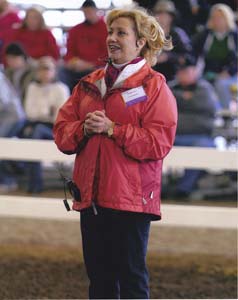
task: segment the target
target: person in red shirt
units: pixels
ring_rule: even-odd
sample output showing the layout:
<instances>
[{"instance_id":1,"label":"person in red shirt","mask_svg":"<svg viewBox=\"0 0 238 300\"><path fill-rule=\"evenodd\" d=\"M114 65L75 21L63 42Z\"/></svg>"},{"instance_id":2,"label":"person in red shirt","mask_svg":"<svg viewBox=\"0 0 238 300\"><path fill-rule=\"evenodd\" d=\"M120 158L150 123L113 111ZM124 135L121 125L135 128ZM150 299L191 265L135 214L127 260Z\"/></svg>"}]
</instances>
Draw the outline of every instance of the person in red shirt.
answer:
<instances>
[{"instance_id":1,"label":"person in red shirt","mask_svg":"<svg viewBox=\"0 0 238 300\"><path fill-rule=\"evenodd\" d=\"M61 80L67 84L70 88L72 90L75 85L78 81L78 79L92 71L94 69L101 66L105 65L105 60L107 57L107 51L106 44L107 30L106 25L103 19L98 16L98 10L94 1L90 0L86 0L82 6L82 10L85 16L85 22L77 25L71 28L68 33L67 46L67 52L64 58L65 62L65 66L61 73Z\"/></svg>"},{"instance_id":2,"label":"person in red shirt","mask_svg":"<svg viewBox=\"0 0 238 300\"><path fill-rule=\"evenodd\" d=\"M4 0L0 0L0 64L2 61L3 51L4 45L9 34L9 32L12 28L15 25L21 22L21 19L19 18L17 10L16 11L15 7L8 3L8 1Z\"/></svg>"},{"instance_id":3,"label":"person in red shirt","mask_svg":"<svg viewBox=\"0 0 238 300\"><path fill-rule=\"evenodd\" d=\"M46 27L44 19L42 13L38 7L32 7L27 10L26 15L23 21L21 26L13 31L10 38L12 42L18 42L24 48L26 52L30 57L34 59L38 59L44 56L49 56L57 60L60 58L59 48L53 35L50 30Z\"/></svg>"}]
</instances>

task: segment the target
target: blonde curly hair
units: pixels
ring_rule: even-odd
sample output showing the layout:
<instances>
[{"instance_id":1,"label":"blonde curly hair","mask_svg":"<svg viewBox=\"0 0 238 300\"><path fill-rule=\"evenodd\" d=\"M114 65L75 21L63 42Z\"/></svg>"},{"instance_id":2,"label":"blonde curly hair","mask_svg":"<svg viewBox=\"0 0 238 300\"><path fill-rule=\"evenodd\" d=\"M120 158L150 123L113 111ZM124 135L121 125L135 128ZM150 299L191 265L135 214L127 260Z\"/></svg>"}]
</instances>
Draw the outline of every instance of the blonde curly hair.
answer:
<instances>
[{"instance_id":1,"label":"blonde curly hair","mask_svg":"<svg viewBox=\"0 0 238 300\"><path fill-rule=\"evenodd\" d=\"M145 38L146 42L145 46L142 49L140 55L145 58L148 63L152 66L156 64L157 60L157 54L163 50L171 50L173 47L171 38L167 39L164 32L162 28L153 16L148 15L146 11L142 9L137 8L132 10L122 9L115 9L109 12L106 19L107 26L109 27L113 22L115 20L122 17L132 19L135 25L135 32L138 39Z\"/></svg>"}]
</instances>

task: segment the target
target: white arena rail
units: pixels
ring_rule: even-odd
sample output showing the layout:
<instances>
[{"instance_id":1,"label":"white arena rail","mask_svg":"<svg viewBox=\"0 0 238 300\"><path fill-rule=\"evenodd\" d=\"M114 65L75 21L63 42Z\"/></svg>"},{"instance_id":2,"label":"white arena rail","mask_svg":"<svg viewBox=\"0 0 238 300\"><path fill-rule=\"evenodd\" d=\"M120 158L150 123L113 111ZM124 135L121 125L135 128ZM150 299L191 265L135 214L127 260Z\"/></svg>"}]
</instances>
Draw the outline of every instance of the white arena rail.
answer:
<instances>
[{"instance_id":1,"label":"white arena rail","mask_svg":"<svg viewBox=\"0 0 238 300\"><path fill-rule=\"evenodd\" d=\"M163 204L163 218L162 222L156 222L152 224L183 226L193 226L219 228L237 228L237 210L233 208L186 205L167 205ZM228 150L220 151L214 148L174 147L164 162L165 168L192 168L207 169L217 171L230 170L237 171L237 152L233 150ZM79 214L76 212L67 213L60 199L12 196L0 195L0 216L5 216L39 218L45 218L67 220L75 220L79 218ZM59 152L53 141L20 139L12 138L0 138L0 160L15 160L32 161L55 162L73 162L75 155L65 155Z\"/></svg>"},{"instance_id":2,"label":"white arena rail","mask_svg":"<svg viewBox=\"0 0 238 300\"><path fill-rule=\"evenodd\" d=\"M233 229L237 228L237 211L235 208L221 207L196 206L194 205L182 205L162 204L162 220L159 222L151 222L155 226L161 225L172 226L181 226L211 228ZM43 198L0 195L0 217L17 217L41 219L45 219L69 221L79 221L79 213L74 211L67 212L63 204L62 199Z\"/></svg>"},{"instance_id":3,"label":"white arena rail","mask_svg":"<svg viewBox=\"0 0 238 300\"><path fill-rule=\"evenodd\" d=\"M234 150L226 150L220 151L214 148L183 147L173 147L172 151L169 154L164 161L164 167L169 168L188 168L218 170L237 170L237 152ZM35 140L11 138L0 138L0 159L9 160L37 161L52 162L68 162L74 160L74 155L66 155L60 152L53 141L45 140Z\"/></svg>"}]
</instances>

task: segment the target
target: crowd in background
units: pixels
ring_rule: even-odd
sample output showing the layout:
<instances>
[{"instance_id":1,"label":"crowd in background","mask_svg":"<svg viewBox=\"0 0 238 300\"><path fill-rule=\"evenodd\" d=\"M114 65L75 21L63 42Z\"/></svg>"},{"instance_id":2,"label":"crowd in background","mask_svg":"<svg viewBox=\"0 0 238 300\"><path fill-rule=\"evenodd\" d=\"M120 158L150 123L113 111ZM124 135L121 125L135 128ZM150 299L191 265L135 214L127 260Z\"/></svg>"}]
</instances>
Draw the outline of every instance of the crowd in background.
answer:
<instances>
[{"instance_id":1,"label":"crowd in background","mask_svg":"<svg viewBox=\"0 0 238 300\"><path fill-rule=\"evenodd\" d=\"M103 17L99 16L97 7L93 1L86 0L81 8L85 16L85 21L69 29L67 33L66 53L62 58L60 48L52 32L46 25L43 17L42 10L34 6L27 9L24 19L19 18L17 9L5 0L0 0L0 62L3 66L0 75L0 137L13 137L39 139L52 139L52 128L58 109L67 98L80 78L95 69L104 66L108 61L106 43L107 30ZM215 121L219 113L225 112L232 116L237 112L237 23L235 17L235 7L232 1L180 1L160 0L156 1L134 1L148 8L163 28L167 37L171 37L174 47L172 51L164 51L158 55L158 59L154 69L164 75L176 97L179 114L179 121L175 145L190 146L215 147L214 138L214 131ZM28 191L33 194L42 191L43 187L41 163L32 163L27 165L29 178ZM202 171L187 170L178 184L176 192L184 196L192 191ZM0 187L9 189L16 186L16 182L7 162L0 162Z\"/></svg>"}]
</instances>

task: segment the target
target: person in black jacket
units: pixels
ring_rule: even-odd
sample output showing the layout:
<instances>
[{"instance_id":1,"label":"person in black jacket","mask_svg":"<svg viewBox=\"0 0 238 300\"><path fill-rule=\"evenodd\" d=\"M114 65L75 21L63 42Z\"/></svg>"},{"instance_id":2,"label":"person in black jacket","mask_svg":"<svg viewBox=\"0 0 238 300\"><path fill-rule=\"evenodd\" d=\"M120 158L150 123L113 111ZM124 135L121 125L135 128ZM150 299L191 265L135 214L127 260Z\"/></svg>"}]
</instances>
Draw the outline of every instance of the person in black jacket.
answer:
<instances>
[{"instance_id":1,"label":"person in black jacket","mask_svg":"<svg viewBox=\"0 0 238 300\"><path fill-rule=\"evenodd\" d=\"M206 29L193 38L193 47L196 57L203 61L204 65L203 76L208 80L214 84L219 97L220 102L223 108L229 109L232 96L230 91L230 87L237 82L237 44L238 36L233 12L230 7L224 4L215 4L212 8Z\"/></svg>"},{"instance_id":2,"label":"person in black jacket","mask_svg":"<svg viewBox=\"0 0 238 300\"><path fill-rule=\"evenodd\" d=\"M216 112L219 108L219 104L217 96L213 87L209 82L203 79L199 78L198 72L196 68L196 62L194 58L190 56L187 56L182 64L179 65L179 69L176 75L176 80L170 85L177 101L178 110L179 114L177 132L176 134L175 145L180 146L209 147L214 147L214 142L212 136ZM180 180L176 188L176 195L185 197L189 195L196 186L196 184L202 173L200 170L185 170L185 174Z\"/></svg>"},{"instance_id":3,"label":"person in black jacket","mask_svg":"<svg viewBox=\"0 0 238 300\"><path fill-rule=\"evenodd\" d=\"M159 55L157 63L154 67L154 71L155 70L161 73L166 77L167 81L173 80L175 76L177 68L177 61L182 60L184 55L192 52L191 42L188 36L183 29L178 27L174 26L174 19L176 15L176 10L174 5L172 1L159 0L156 4L153 11L156 19L163 29L167 37L169 37L172 39L174 48L170 51L164 51Z\"/></svg>"}]
</instances>

